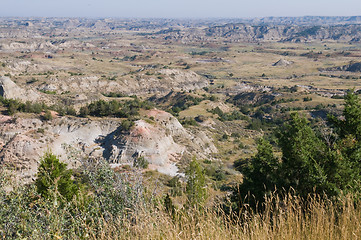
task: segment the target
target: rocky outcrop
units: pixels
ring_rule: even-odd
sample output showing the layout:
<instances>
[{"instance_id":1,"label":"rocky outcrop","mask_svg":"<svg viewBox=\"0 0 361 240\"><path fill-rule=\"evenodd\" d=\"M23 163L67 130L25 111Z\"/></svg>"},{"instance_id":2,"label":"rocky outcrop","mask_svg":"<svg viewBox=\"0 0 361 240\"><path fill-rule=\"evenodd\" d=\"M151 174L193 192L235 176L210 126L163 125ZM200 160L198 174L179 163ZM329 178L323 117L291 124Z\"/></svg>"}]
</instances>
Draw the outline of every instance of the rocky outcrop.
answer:
<instances>
[{"instance_id":1,"label":"rocky outcrop","mask_svg":"<svg viewBox=\"0 0 361 240\"><path fill-rule=\"evenodd\" d=\"M338 67L334 67L323 69L318 69L321 71L342 71L357 72L361 72L361 62L355 62L357 63L352 63Z\"/></svg>"},{"instance_id":2,"label":"rocky outcrop","mask_svg":"<svg viewBox=\"0 0 361 240\"><path fill-rule=\"evenodd\" d=\"M186 90L186 91L195 89L199 89L207 86L209 82L205 79L201 77L196 73L192 71L187 71L176 69L163 69L158 72L166 76L165 77L164 83L167 82L168 87L168 91L165 92L169 92L169 88L173 89L174 90Z\"/></svg>"},{"instance_id":3,"label":"rocky outcrop","mask_svg":"<svg viewBox=\"0 0 361 240\"><path fill-rule=\"evenodd\" d=\"M0 38L11 38L15 41L0 43L0 50L5 51L55 51L70 47L92 47L91 43L82 43L71 40L64 39L64 35L69 36L79 36L79 34L91 36L102 32L105 33L111 32L115 34L120 30L134 31L138 34L144 34L144 36L157 35L161 36L167 40L178 40L184 43L198 41L213 41L217 39L226 39L230 41L301 41L324 40L351 41L359 42L361 39L361 16L336 17L322 16L307 16L303 17L276 17L237 19L188 20L160 19L153 19L150 21L146 19L89 19L83 18L79 19L51 18L38 19L34 18L26 19L8 19L6 18L0 19L0 25L5 26L0 33ZM44 41L38 40L35 42L19 41L19 39L28 39L33 38L40 39L47 35L56 37L61 36L61 40Z\"/></svg>"},{"instance_id":4,"label":"rocky outcrop","mask_svg":"<svg viewBox=\"0 0 361 240\"><path fill-rule=\"evenodd\" d=\"M172 135L166 129L161 127L155 122L147 122L143 120L137 120L129 134L125 134L120 131L117 131L110 135L112 139L108 137L104 139L102 146L105 148L104 155L113 165L122 164L128 164L133 165L134 161L142 157L149 163L149 168L153 169L166 174L173 175L173 176L177 174L177 169L176 164L180 161L185 150L185 146L175 143Z\"/></svg>"},{"instance_id":5,"label":"rocky outcrop","mask_svg":"<svg viewBox=\"0 0 361 240\"><path fill-rule=\"evenodd\" d=\"M305 26L326 25L334 25L357 24L361 24L361 16L301 16L299 17L272 17L254 18L240 19L241 22L250 24L255 25L273 24L274 25L301 25Z\"/></svg>"},{"instance_id":6,"label":"rocky outcrop","mask_svg":"<svg viewBox=\"0 0 361 240\"><path fill-rule=\"evenodd\" d=\"M210 154L218 151L210 139L202 132L192 133L188 131L181 125L177 119L170 114L160 110L154 109L147 112L148 120L138 120L128 133L124 133L120 127L99 141L104 149L103 156L115 166L121 164L133 164L134 160L142 157L150 163L149 167L163 173L170 175L176 175L178 170L177 166L186 152L187 153L203 158L209 157Z\"/></svg>"},{"instance_id":7,"label":"rocky outcrop","mask_svg":"<svg viewBox=\"0 0 361 240\"><path fill-rule=\"evenodd\" d=\"M242 23L229 23L217 26L212 26L199 31L195 34L193 29L186 30L182 32L170 32L163 35L165 39L170 39L189 42L196 41L215 41L246 42L276 41L289 42L304 42L315 41L332 40L346 42L359 42L361 39L361 25L352 24L346 25L319 25L301 26L296 24L278 25L267 25L261 24L257 25L253 25Z\"/></svg>"},{"instance_id":8,"label":"rocky outcrop","mask_svg":"<svg viewBox=\"0 0 361 240\"><path fill-rule=\"evenodd\" d=\"M4 43L0 44L0 49L3 51L24 51L33 52L41 50L44 51L56 50L58 48L55 46L50 42L33 42L29 43L25 42L20 42L14 41L9 43Z\"/></svg>"},{"instance_id":9,"label":"rocky outcrop","mask_svg":"<svg viewBox=\"0 0 361 240\"><path fill-rule=\"evenodd\" d=\"M0 77L0 96L1 96L7 99L18 99L24 101L33 101L38 100L40 96L37 93L32 90L27 90L23 89L18 86L8 77Z\"/></svg>"},{"instance_id":10,"label":"rocky outcrop","mask_svg":"<svg viewBox=\"0 0 361 240\"><path fill-rule=\"evenodd\" d=\"M280 66L282 67L287 66L293 64L293 62L282 59L280 59L280 60L273 64L272 66Z\"/></svg>"},{"instance_id":11,"label":"rocky outcrop","mask_svg":"<svg viewBox=\"0 0 361 240\"><path fill-rule=\"evenodd\" d=\"M229 101L236 105L242 106L243 105L250 104L255 104L262 105L266 103L269 103L275 99L276 95L277 94L271 93L249 92L242 92L244 93L240 93L230 98Z\"/></svg>"},{"instance_id":12,"label":"rocky outcrop","mask_svg":"<svg viewBox=\"0 0 361 240\"><path fill-rule=\"evenodd\" d=\"M17 75L15 74L20 74L26 72L30 73L37 72L35 73L42 72L50 71L55 70L50 65L38 64L37 64L31 61L25 60L8 60L7 62L7 66L9 70L10 70L12 74Z\"/></svg>"},{"instance_id":13,"label":"rocky outcrop","mask_svg":"<svg viewBox=\"0 0 361 240\"><path fill-rule=\"evenodd\" d=\"M142 157L149 162L149 168L170 175L178 174L178 166L185 154L198 156L204 158L217 151L211 140L205 134L200 131L193 133L188 131L169 113L154 109L146 112L147 118L136 121L130 131L125 131L122 127L121 121L106 119L93 120L80 118L58 117L51 121L45 122L35 118L16 118L0 115L0 162L18 171L20 178L29 182L36 172L39 161L44 152L49 149L72 167L76 167L80 164L79 159L105 159L115 166L126 164L132 165L137 158Z\"/></svg>"}]
</instances>

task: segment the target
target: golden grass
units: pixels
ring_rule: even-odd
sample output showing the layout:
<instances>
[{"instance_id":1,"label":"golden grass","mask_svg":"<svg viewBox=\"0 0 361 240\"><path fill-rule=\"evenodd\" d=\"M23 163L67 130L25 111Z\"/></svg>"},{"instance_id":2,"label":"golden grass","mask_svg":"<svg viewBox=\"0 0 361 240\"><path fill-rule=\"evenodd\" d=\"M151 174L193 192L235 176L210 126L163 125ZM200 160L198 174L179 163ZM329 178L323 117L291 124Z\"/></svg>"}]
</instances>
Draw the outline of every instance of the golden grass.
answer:
<instances>
[{"instance_id":1,"label":"golden grass","mask_svg":"<svg viewBox=\"0 0 361 240\"><path fill-rule=\"evenodd\" d=\"M304 204L296 197L289 196L285 201L281 201L277 198L269 199L265 205L265 210L264 214L255 214L245 208L236 220L232 220L225 214L220 211L210 210L201 211L193 209L186 211L178 211L177 217L172 219L165 211L157 209L143 211L133 218L125 220L120 220L108 221L109 224L102 226L100 236L89 236L94 239L210 239L214 240L233 239L252 239L256 240L283 239L357 239L361 238L361 210L359 203L355 203L353 198L347 196L337 204L335 204L328 200L320 200L316 198L311 199L306 209L300 206Z\"/></svg>"}]
</instances>

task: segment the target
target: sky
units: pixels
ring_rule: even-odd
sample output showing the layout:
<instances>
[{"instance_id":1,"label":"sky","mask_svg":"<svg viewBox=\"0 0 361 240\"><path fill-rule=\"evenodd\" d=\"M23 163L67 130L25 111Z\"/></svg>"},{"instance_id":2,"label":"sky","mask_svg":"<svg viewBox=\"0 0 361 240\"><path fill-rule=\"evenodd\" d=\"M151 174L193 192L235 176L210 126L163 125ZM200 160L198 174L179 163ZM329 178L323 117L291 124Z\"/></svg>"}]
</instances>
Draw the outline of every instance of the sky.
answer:
<instances>
[{"instance_id":1,"label":"sky","mask_svg":"<svg viewBox=\"0 0 361 240\"><path fill-rule=\"evenodd\" d=\"M89 17L152 18L232 18L278 16L357 16L361 15L361 0L251 0L247 1L243 0L0 0L1 5L0 12L0 17Z\"/></svg>"}]
</instances>

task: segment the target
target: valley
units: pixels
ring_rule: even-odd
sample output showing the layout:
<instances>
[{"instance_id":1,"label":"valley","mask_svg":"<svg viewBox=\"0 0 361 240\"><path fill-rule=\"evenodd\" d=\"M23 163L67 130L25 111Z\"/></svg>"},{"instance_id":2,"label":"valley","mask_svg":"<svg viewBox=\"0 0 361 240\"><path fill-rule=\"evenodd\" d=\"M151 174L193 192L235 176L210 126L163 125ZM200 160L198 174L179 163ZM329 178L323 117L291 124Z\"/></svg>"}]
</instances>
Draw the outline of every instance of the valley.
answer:
<instances>
[{"instance_id":1,"label":"valley","mask_svg":"<svg viewBox=\"0 0 361 240\"><path fill-rule=\"evenodd\" d=\"M333 131L329 116L334 115L338 119L344 119L345 94L352 92L358 97L361 91L361 17L315 17L271 18L194 20L170 19L0 18L0 165L17 184L31 186L39 175L39 166L46 153L51 153L74 171L74 182L90 164L107 164L114 172L136 178L129 183L141 185L156 197L170 196L178 209L186 205L189 171L202 168L208 196L206 206L228 199L231 203L232 194L242 181L261 148L263 139L269 143L276 159L281 159L285 151L280 144L284 128L298 116L305 117L308 126L316 132L313 136L332 149L356 142L345 137L341 143L333 145L339 139ZM314 140L311 136L304 144L311 149ZM122 185L125 180L114 178ZM111 182L115 190L118 182ZM199 165L189 170L194 162Z\"/></svg>"}]
</instances>

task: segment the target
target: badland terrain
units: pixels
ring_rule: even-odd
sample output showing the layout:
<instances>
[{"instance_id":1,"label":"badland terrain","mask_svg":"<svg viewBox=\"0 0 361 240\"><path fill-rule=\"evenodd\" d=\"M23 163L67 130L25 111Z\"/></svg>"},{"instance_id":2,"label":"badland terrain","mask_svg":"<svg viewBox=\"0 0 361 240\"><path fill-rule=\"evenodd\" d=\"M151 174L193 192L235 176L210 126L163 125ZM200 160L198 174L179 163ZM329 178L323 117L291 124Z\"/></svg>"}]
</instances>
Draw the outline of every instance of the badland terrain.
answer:
<instances>
[{"instance_id":1,"label":"badland terrain","mask_svg":"<svg viewBox=\"0 0 361 240\"><path fill-rule=\"evenodd\" d=\"M361 90L361 17L302 17L297 18L221 19L205 20L135 19L32 18L0 18L0 94L2 98L0 121L0 163L17 172L17 178L23 182L31 182L35 175L42 155L49 150L74 169L83 161L103 159L120 171L129 171L141 159L144 164L144 174L152 180L162 178L164 186L171 177L184 175L184 171L193 158L199 159L210 181L214 183L214 192L220 191L220 186L239 181L242 175L234 167L234 161L252 156L256 150L255 140L266 135L271 142L276 140L271 131L284 122L292 111L302 112L315 126L324 124L328 113L340 113L343 105L343 95L350 89Z\"/></svg>"}]
</instances>

